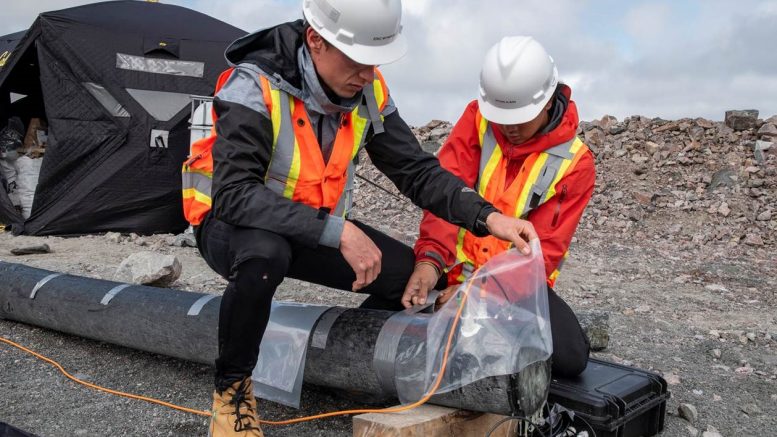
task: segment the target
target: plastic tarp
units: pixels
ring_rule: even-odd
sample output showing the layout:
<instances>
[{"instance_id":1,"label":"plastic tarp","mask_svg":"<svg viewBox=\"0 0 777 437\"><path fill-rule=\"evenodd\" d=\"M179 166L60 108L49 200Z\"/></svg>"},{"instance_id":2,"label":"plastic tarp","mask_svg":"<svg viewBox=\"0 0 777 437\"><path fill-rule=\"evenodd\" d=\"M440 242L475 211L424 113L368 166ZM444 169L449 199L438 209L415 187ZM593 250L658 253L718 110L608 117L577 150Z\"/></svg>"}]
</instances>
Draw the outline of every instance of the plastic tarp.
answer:
<instances>
[{"instance_id":1,"label":"plastic tarp","mask_svg":"<svg viewBox=\"0 0 777 437\"><path fill-rule=\"evenodd\" d=\"M17 172L17 193L22 209L22 215L25 220L29 218L32 212L34 197L38 183L43 158L39 158L33 159L26 156L22 156L17 159L15 164Z\"/></svg>"},{"instance_id":2,"label":"plastic tarp","mask_svg":"<svg viewBox=\"0 0 777 437\"><path fill-rule=\"evenodd\" d=\"M273 302L269 322L261 343L258 361L252 373L255 394L262 398L296 408L299 408L308 341L315 324L330 307L284 302Z\"/></svg>"},{"instance_id":3,"label":"plastic tarp","mask_svg":"<svg viewBox=\"0 0 777 437\"><path fill-rule=\"evenodd\" d=\"M454 296L434 314L419 314L404 328L395 361L395 384L400 401L404 403L415 402L430 393L443 393L457 389L487 377L516 374L531 364L549 359L552 353L552 346L545 270L539 241L531 241L532 253L526 256L513 249L494 257L459 287Z\"/></svg>"}]
</instances>

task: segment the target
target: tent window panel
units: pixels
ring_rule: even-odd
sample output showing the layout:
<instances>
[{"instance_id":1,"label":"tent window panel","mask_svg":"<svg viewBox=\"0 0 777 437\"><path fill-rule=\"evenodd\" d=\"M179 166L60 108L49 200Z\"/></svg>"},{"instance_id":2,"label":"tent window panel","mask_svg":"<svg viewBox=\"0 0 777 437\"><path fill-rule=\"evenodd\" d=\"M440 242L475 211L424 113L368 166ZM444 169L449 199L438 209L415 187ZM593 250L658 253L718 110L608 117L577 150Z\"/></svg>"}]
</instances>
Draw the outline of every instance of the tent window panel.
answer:
<instances>
[{"instance_id":1,"label":"tent window panel","mask_svg":"<svg viewBox=\"0 0 777 437\"><path fill-rule=\"evenodd\" d=\"M130 117L130 114L104 87L98 84L89 82L84 82L83 85L92 96L114 117Z\"/></svg>"},{"instance_id":2,"label":"tent window panel","mask_svg":"<svg viewBox=\"0 0 777 437\"><path fill-rule=\"evenodd\" d=\"M153 117L159 121L168 121L171 119L183 109L189 105L190 99L190 95L188 94L136 89L126 89L130 96L134 99Z\"/></svg>"},{"instance_id":3,"label":"tent window panel","mask_svg":"<svg viewBox=\"0 0 777 437\"><path fill-rule=\"evenodd\" d=\"M204 74L205 63L201 62L153 58L117 53L116 58L116 67L125 70L137 71L151 73L202 78Z\"/></svg>"}]
</instances>

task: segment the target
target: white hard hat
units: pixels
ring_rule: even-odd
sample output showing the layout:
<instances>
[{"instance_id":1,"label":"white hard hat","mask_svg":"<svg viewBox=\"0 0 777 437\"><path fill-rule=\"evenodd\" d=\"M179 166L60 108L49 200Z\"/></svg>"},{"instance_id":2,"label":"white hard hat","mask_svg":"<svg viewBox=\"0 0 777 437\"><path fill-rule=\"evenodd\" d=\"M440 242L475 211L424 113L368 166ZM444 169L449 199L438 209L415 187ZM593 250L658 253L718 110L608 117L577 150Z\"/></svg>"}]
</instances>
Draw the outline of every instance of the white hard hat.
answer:
<instances>
[{"instance_id":1,"label":"white hard hat","mask_svg":"<svg viewBox=\"0 0 777 437\"><path fill-rule=\"evenodd\" d=\"M401 18L401 0L303 0L303 13L306 20L325 40L356 62L367 65L378 65L390 63L400 59L407 51L407 41L402 33Z\"/></svg>"},{"instance_id":2,"label":"white hard hat","mask_svg":"<svg viewBox=\"0 0 777 437\"><path fill-rule=\"evenodd\" d=\"M480 112L489 121L504 125L525 123L537 117L553 95L558 83L558 73L554 61L540 44L531 37L525 36L513 36L504 38L487 52L481 72L478 100Z\"/></svg>"}]
</instances>

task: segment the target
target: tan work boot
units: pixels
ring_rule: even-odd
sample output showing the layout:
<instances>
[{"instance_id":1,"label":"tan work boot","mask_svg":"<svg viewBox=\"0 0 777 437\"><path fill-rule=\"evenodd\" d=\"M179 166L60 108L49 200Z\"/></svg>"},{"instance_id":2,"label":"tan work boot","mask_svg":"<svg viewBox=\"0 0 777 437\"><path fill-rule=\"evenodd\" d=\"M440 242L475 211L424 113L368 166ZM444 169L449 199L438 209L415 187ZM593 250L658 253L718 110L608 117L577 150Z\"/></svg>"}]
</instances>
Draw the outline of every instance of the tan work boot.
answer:
<instances>
[{"instance_id":1,"label":"tan work boot","mask_svg":"<svg viewBox=\"0 0 777 437\"><path fill-rule=\"evenodd\" d=\"M214 391L213 398L212 416L209 428L209 437L265 437L258 424L257 405L253 390L251 378L247 377L241 381L237 382L219 394L218 390Z\"/></svg>"}]
</instances>

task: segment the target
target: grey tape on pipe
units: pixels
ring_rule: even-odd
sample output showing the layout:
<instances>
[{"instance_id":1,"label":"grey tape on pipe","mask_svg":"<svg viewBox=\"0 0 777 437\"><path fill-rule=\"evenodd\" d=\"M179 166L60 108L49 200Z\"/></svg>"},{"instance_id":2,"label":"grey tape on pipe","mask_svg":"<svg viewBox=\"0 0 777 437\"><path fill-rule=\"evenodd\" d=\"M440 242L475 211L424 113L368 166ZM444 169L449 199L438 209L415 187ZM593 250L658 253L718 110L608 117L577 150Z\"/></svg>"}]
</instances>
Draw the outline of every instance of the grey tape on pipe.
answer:
<instances>
[{"instance_id":1,"label":"grey tape on pipe","mask_svg":"<svg viewBox=\"0 0 777 437\"><path fill-rule=\"evenodd\" d=\"M323 314L316 325L313 334L311 342L312 347L320 349L325 349L328 336L330 329L341 314L345 312L348 308L338 307L333 307Z\"/></svg>"},{"instance_id":2,"label":"grey tape on pipe","mask_svg":"<svg viewBox=\"0 0 777 437\"><path fill-rule=\"evenodd\" d=\"M35 298L37 293L46 283L55 278L64 275L63 273L56 273L47 276L40 280L34 287L30 295L29 299L33 299Z\"/></svg>"},{"instance_id":3,"label":"grey tape on pipe","mask_svg":"<svg viewBox=\"0 0 777 437\"><path fill-rule=\"evenodd\" d=\"M433 313L435 309L435 305L438 298L442 291L437 290L433 290L428 293L426 301L424 304L416 305L407 311L413 313Z\"/></svg>"},{"instance_id":4,"label":"grey tape on pipe","mask_svg":"<svg viewBox=\"0 0 777 437\"><path fill-rule=\"evenodd\" d=\"M396 394L396 388L394 380L395 376L395 365L398 345L407 326L412 322L416 315L408 310L394 314L386 321L381 329L377 338L373 360L373 366L378 380L384 392L388 394Z\"/></svg>"},{"instance_id":5,"label":"grey tape on pipe","mask_svg":"<svg viewBox=\"0 0 777 437\"><path fill-rule=\"evenodd\" d=\"M408 325L418 318L417 313L430 313L434 311L436 301L441 292L433 289L427 296L426 304L416 305L411 308L392 315L384 324L377 338L373 360L373 368L384 392L390 394L396 394L395 377L395 365L398 345Z\"/></svg>"},{"instance_id":6,"label":"grey tape on pipe","mask_svg":"<svg viewBox=\"0 0 777 437\"><path fill-rule=\"evenodd\" d=\"M106 293L102 299L100 303L103 305L108 305L109 302L121 291L132 286L132 284L122 284L113 288Z\"/></svg>"},{"instance_id":7,"label":"grey tape on pipe","mask_svg":"<svg viewBox=\"0 0 777 437\"><path fill-rule=\"evenodd\" d=\"M201 297L196 301L194 303L190 308L186 316L198 316L204 306L211 300L216 298L216 295L206 295Z\"/></svg>"}]
</instances>

